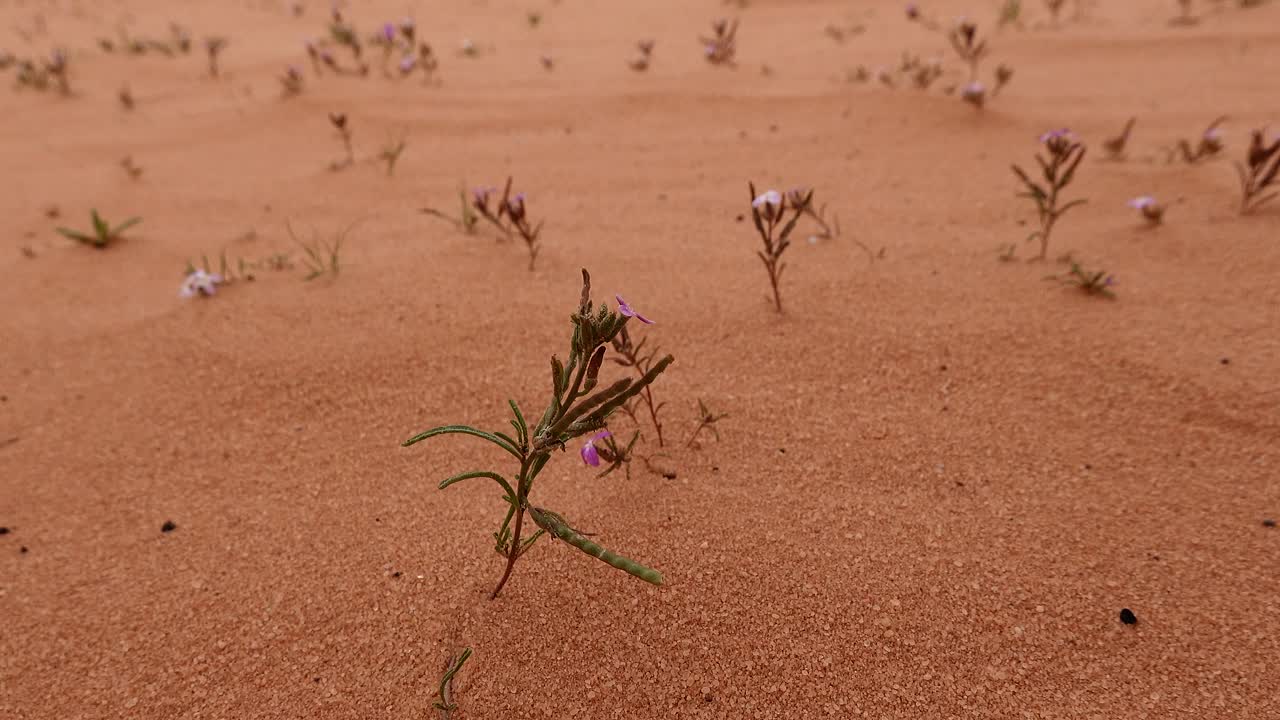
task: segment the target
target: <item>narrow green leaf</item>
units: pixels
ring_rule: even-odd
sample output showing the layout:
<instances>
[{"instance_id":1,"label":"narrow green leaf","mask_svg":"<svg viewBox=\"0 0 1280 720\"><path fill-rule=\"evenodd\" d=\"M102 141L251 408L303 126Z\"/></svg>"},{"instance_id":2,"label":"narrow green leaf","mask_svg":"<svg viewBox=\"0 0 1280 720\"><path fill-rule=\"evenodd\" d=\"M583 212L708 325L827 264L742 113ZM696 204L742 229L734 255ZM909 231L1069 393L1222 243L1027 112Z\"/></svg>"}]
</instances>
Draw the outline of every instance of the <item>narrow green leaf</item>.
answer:
<instances>
[{"instance_id":1,"label":"narrow green leaf","mask_svg":"<svg viewBox=\"0 0 1280 720\"><path fill-rule=\"evenodd\" d=\"M472 427L463 425L448 425L434 428L419 434L402 443L402 446L406 447L436 435L451 434L463 434L470 435L484 439L497 445L519 459L523 459L517 448L496 435L482 431Z\"/></svg>"},{"instance_id":2,"label":"narrow green leaf","mask_svg":"<svg viewBox=\"0 0 1280 720\"><path fill-rule=\"evenodd\" d=\"M506 491L509 498L515 498L516 494L509 482L498 473L487 471L473 471L452 476L442 481L439 485L439 489L443 490L451 485L464 480L476 478L486 478L494 480Z\"/></svg>"}]
</instances>

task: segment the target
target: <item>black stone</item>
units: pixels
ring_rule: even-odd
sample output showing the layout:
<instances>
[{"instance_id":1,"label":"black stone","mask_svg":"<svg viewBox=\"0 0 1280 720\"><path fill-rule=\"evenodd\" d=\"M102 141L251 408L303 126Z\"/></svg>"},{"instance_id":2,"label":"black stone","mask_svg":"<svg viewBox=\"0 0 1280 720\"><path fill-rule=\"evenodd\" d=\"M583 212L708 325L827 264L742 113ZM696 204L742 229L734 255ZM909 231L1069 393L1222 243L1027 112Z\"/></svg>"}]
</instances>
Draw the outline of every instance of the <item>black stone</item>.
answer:
<instances>
[{"instance_id":1,"label":"black stone","mask_svg":"<svg viewBox=\"0 0 1280 720\"><path fill-rule=\"evenodd\" d=\"M0 535L7 535L10 531L10 529L6 526L0 526Z\"/></svg>"},{"instance_id":2,"label":"black stone","mask_svg":"<svg viewBox=\"0 0 1280 720\"><path fill-rule=\"evenodd\" d=\"M22 547L21 545L19 552L22 554L26 554L30 551L29 550L27 546L23 545Z\"/></svg>"},{"instance_id":3,"label":"black stone","mask_svg":"<svg viewBox=\"0 0 1280 720\"><path fill-rule=\"evenodd\" d=\"M1138 621L1133 611L1128 608L1125 608L1120 611L1120 618L1121 622L1127 625L1135 625Z\"/></svg>"},{"instance_id":4,"label":"black stone","mask_svg":"<svg viewBox=\"0 0 1280 720\"><path fill-rule=\"evenodd\" d=\"M1262 521L1262 524L1264 527L1273 528L1277 527L1277 522L1275 519L1267 518Z\"/></svg>"},{"instance_id":5,"label":"black stone","mask_svg":"<svg viewBox=\"0 0 1280 720\"><path fill-rule=\"evenodd\" d=\"M171 532L177 528L176 524L172 520L167 520L161 525L161 530L163 533L167 533Z\"/></svg>"}]
</instances>

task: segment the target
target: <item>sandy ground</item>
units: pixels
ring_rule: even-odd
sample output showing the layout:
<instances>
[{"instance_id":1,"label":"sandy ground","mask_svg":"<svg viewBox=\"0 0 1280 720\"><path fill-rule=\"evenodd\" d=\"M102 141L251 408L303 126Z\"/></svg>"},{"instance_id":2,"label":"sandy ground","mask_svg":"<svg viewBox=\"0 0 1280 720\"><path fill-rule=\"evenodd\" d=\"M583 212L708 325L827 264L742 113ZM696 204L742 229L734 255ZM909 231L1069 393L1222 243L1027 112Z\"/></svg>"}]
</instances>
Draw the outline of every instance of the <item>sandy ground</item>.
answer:
<instances>
[{"instance_id":1,"label":"sandy ground","mask_svg":"<svg viewBox=\"0 0 1280 720\"><path fill-rule=\"evenodd\" d=\"M944 93L848 82L854 67L894 66L903 52L942 56L951 79L960 72L942 37L905 20L898 2L558 2L359 2L349 13L363 29L411 13L441 57L440 84L310 76L303 96L281 101L275 77L324 26L325 3L294 19L282 2L0 1L0 44L21 56L68 48L76 97L3 90L0 294L0 526L0 718L427 718L446 657L466 645L476 652L457 680L458 718L1280 718L1280 531L1263 524L1280 514L1280 206L1241 218L1231 160L1242 157L1249 129L1280 120L1280 2L1249 10L1198 1L1199 25L1172 28L1173 1L1097 3L1052 29L1039 3L1025 2L1026 29L994 33L995 1L927 4L930 17L974 16L1016 78L981 115ZM508 465L484 444L447 437L402 450L403 438L446 421L504 427L506 397L541 409L550 353L563 353L581 266L592 270L599 299L620 292L658 322L639 331L678 358L655 388L666 409L671 479L637 468L597 481L571 451L553 460L534 494L610 547L663 570L668 585L655 589L559 544L539 543L496 603L486 599L503 566L490 541L503 506L489 484L435 489L449 473ZM1025 237L1034 212L1017 198L1009 163L1031 163L1041 131L1068 125L1095 149L1133 114L1139 118L1127 162L1087 158L1072 193L1091 202L1062 221L1051 248L1117 275L1118 301L1098 300L1043 281L1059 264L996 261L996 246ZM810 183L841 217L844 237L789 250L784 317L772 312L747 212L747 180L779 188ZM306 235L351 229L339 277L304 283L298 266L191 301L176 297L186 260L203 254L255 258L293 249L285 221ZM417 211L426 203L452 210L459 181L498 183L510 172L545 225L545 251L531 274L519 246L464 235ZM118 26L160 36L171 20L230 39L219 80L206 77L202 58L105 55L93 41ZM100 253L57 236L55 225L83 227L93 206L110 219L145 218L124 242ZM725 13L742 18L738 68L712 68L701 59L695 37ZM1164 162L1164 148L1225 114L1226 154L1197 165ZM700 397L724 413L722 440L684 449ZM342 173L325 169L341 153L325 115L348 113L360 162ZM1165 225L1146 230L1124 201L1149 192L1171 203ZM392 179L369 160L398 132L410 143ZM658 41L649 73L626 69L635 40ZM127 154L146 172L135 182L117 164ZM130 114L115 99L127 82L138 101ZM852 240L887 250L872 264ZM482 49L478 59L456 53L468 36ZM823 29L863 27L837 43Z\"/></svg>"}]
</instances>

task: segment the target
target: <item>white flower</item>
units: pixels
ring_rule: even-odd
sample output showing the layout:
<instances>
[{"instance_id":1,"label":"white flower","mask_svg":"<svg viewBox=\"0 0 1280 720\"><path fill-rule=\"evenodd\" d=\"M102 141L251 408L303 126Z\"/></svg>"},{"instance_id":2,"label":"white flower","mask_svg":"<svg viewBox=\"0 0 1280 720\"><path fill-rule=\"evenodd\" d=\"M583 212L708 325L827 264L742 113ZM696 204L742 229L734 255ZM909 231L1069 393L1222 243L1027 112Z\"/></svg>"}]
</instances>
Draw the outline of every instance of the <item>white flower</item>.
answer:
<instances>
[{"instance_id":1,"label":"white flower","mask_svg":"<svg viewBox=\"0 0 1280 720\"><path fill-rule=\"evenodd\" d=\"M189 298L198 295L210 296L216 293L216 286L224 282L224 278L220 274L210 273L198 268L187 275L180 288L180 297Z\"/></svg>"},{"instance_id":2,"label":"white flower","mask_svg":"<svg viewBox=\"0 0 1280 720\"><path fill-rule=\"evenodd\" d=\"M1129 201L1128 204L1132 208L1140 210L1144 210L1149 207L1156 205L1156 200L1150 196L1140 196Z\"/></svg>"},{"instance_id":3,"label":"white flower","mask_svg":"<svg viewBox=\"0 0 1280 720\"><path fill-rule=\"evenodd\" d=\"M771 221L781 214L782 194L775 190L767 190L755 198L752 202L752 207L767 221Z\"/></svg>"}]
</instances>

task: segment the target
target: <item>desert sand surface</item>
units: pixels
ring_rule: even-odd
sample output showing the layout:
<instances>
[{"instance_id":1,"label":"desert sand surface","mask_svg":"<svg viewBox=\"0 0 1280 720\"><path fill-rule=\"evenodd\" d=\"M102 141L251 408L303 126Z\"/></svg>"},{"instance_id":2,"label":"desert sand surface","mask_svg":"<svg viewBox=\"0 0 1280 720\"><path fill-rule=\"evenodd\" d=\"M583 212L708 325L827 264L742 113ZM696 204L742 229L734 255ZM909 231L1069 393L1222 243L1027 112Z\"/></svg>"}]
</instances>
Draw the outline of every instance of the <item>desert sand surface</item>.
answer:
<instances>
[{"instance_id":1,"label":"desert sand surface","mask_svg":"<svg viewBox=\"0 0 1280 720\"><path fill-rule=\"evenodd\" d=\"M466 646L474 651L453 682L454 718L1280 718L1280 531L1266 521L1280 517L1280 201L1243 216L1233 162L1243 160L1252 129L1280 123L1280 3L1193 2L1194 24L1179 25L1173 0L1069 3L1056 24L1040 2L1025 1L1020 26L997 27L996 0L925 2L913 23L898 2L659 0L648 2L347 2L344 14L365 35L409 15L440 61L434 82L385 76L314 75L303 42L326 35L328 2L304 0L300 17L281 1L0 0L0 47L21 58L66 51L72 95L15 87L16 69L1 71L0 426L0 686L0 718L439 718L436 691L447 662ZM438 437L405 449L399 443L427 428L455 422L508 431L508 397L536 416L549 398L548 356L565 354L584 267L600 303L620 294L656 323L627 327L677 359L651 388L662 402L666 446L659 449L645 415L632 468L597 479L573 444L553 455L532 494L610 548L664 573L657 588L546 538L524 555L497 601L488 598L505 565L492 540L506 506L492 482L437 483L464 470L514 471L510 457L471 437ZM814 224L801 219L775 312L750 215L748 180L760 189L810 186L841 222L840 236L809 243ZM1037 221L1009 166L1033 167L1041 133L1065 126L1090 148L1067 195L1089 199L1057 225L1046 262L1023 240ZM420 208L457 212L459 186L501 185L509 174L544 230L533 272L521 243L461 231ZM982 78L1004 62L1014 78L979 111L948 92L965 74L944 33L963 14L990 44ZM177 295L188 261L221 255L255 262L286 252L291 260L193 299ZM171 57L104 51L99 37L166 36L171 21L188 28L198 47ZM1115 276L1113 300L1047 281L1065 255ZM339 272L308 281L297 239L346 235ZM735 67L708 64L697 39L720 17L739 19ZM57 226L84 230L94 207L110 222L143 221L100 251L58 235ZM1167 154L1221 115L1223 152L1193 164ZM943 78L921 91L895 72L904 53L942 60ZM328 114L348 116L356 163L330 171L342 153ZM1146 194L1168 206L1163 224L1149 227L1126 202ZM1100 145L1137 117L1124 160L1106 161ZM700 399L727 418L689 447ZM301 94L284 99L278 79L290 63L306 78ZM393 138L408 142L392 177L376 157ZM225 36L218 77L209 77L202 42ZM627 67L643 39L656 42L647 72ZM619 413L609 427L627 437L636 424Z\"/></svg>"}]
</instances>

